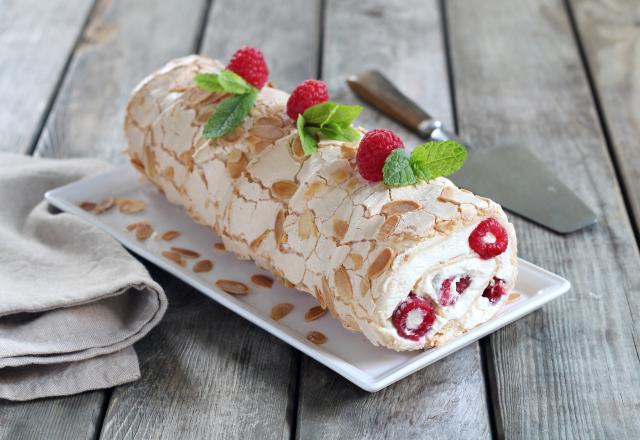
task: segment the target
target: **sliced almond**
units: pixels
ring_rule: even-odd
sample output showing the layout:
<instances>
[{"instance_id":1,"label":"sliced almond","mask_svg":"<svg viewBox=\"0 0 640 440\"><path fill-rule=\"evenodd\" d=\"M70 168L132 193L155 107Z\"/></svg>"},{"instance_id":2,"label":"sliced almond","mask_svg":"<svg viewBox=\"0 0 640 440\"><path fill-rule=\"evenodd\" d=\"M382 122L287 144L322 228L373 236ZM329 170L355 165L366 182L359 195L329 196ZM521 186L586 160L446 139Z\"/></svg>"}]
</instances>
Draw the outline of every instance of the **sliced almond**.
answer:
<instances>
[{"instance_id":1,"label":"sliced almond","mask_svg":"<svg viewBox=\"0 0 640 440\"><path fill-rule=\"evenodd\" d=\"M281 319L290 313L294 307L293 304L287 303L280 303L282 304L278 304L272 308L271 313L271 318L276 321Z\"/></svg>"},{"instance_id":2,"label":"sliced almond","mask_svg":"<svg viewBox=\"0 0 640 440\"><path fill-rule=\"evenodd\" d=\"M359 270L362 266L363 262L363 258L361 255L352 253L349 256L353 263L354 269L355 270Z\"/></svg>"},{"instance_id":3,"label":"sliced almond","mask_svg":"<svg viewBox=\"0 0 640 440\"><path fill-rule=\"evenodd\" d=\"M320 290L317 286L313 289L315 290L315 295L316 299L320 305L320 306L324 308L325 306L325 301L321 291Z\"/></svg>"},{"instance_id":4,"label":"sliced almond","mask_svg":"<svg viewBox=\"0 0 640 440\"><path fill-rule=\"evenodd\" d=\"M175 174L174 169L172 166L168 166L163 172L164 177L171 179L173 178Z\"/></svg>"},{"instance_id":5,"label":"sliced almond","mask_svg":"<svg viewBox=\"0 0 640 440\"><path fill-rule=\"evenodd\" d=\"M249 287L243 283L236 281L223 279L219 279L221 280L216 281L216 286L222 290L228 293L236 295L244 295L249 293Z\"/></svg>"},{"instance_id":6,"label":"sliced almond","mask_svg":"<svg viewBox=\"0 0 640 440\"><path fill-rule=\"evenodd\" d=\"M508 304L513 303L519 300L521 296L521 294L516 292L510 294L505 302L505 304Z\"/></svg>"},{"instance_id":7,"label":"sliced almond","mask_svg":"<svg viewBox=\"0 0 640 440\"><path fill-rule=\"evenodd\" d=\"M345 144L340 147L341 149L342 157L348 160L355 158L356 152L357 150L350 146Z\"/></svg>"},{"instance_id":8,"label":"sliced almond","mask_svg":"<svg viewBox=\"0 0 640 440\"><path fill-rule=\"evenodd\" d=\"M321 317L326 314L327 310L324 308L320 306L314 306L306 312L304 316L304 320L307 322L313 321L320 318Z\"/></svg>"},{"instance_id":9,"label":"sliced almond","mask_svg":"<svg viewBox=\"0 0 640 440\"><path fill-rule=\"evenodd\" d=\"M311 331L307 334L306 339L315 344L319 345L323 344L327 342L327 338L323 333L316 331Z\"/></svg>"},{"instance_id":10,"label":"sliced almond","mask_svg":"<svg viewBox=\"0 0 640 440\"><path fill-rule=\"evenodd\" d=\"M241 176L248 163L248 162L245 156L241 151L237 150L233 150L227 158L226 168L231 178L235 179Z\"/></svg>"},{"instance_id":11,"label":"sliced almond","mask_svg":"<svg viewBox=\"0 0 640 440\"><path fill-rule=\"evenodd\" d=\"M139 172L144 173L145 173L145 169L144 165L142 161L136 157L131 157L130 160L130 162Z\"/></svg>"},{"instance_id":12,"label":"sliced almond","mask_svg":"<svg viewBox=\"0 0 640 440\"><path fill-rule=\"evenodd\" d=\"M160 235L160 239L166 241L170 241L180 236L182 234L178 231L174 230L169 230Z\"/></svg>"},{"instance_id":13,"label":"sliced almond","mask_svg":"<svg viewBox=\"0 0 640 440\"><path fill-rule=\"evenodd\" d=\"M90 212L94 211L96 209L97 205L97 204L93 202L89 202L85 201L85 202L80 203L79 207L84 210Z\"/></svg>"},{"instance_id":14,"label":"sliced almond","mask_svg":"<svg viewBox=\"0 0 640 440\"><path fill-rule=\"evenodd\" d=\"M270 125L258 125L250 129L249 132L253 135L263 140L272 142L284 136L284 131L277 127Z\"/></svg>"},{"instance_id":15,"label":"sliced almond","mask_svg":"<svg viewBox=\"0 0 640 440\"><path fill-rule=\"evenodd\" d=\"M384 214L403 214L409 212L415 211L421 208L421 204L419 202L412 200L397 200L386 203L382 208L381 211Z\"/></svg>"},{"instance_id":16,"label":"sliced almond","mask_svg":"<svg viewBox=\"0 0 640 440\"><path fill-rule=\"evenodd\" d=\"M183 267L186 267L186 262L181 256L181 255L175 252L171 251L162 251L161 255L179 265Z\"/></svg>"},{"instance_id":17,"label":"sliced almond","mask_svg":"<svg viewBox=\"0 0 640 440\"><path fill-rule=\"evenodd\" d=\"M203 259L205 260L201 260L194 264L192 270L197 273L208 272L212 270L214 265L212 261L207 259Z\"/></svg>"},{"instance_id":18,"label":"sliced almond","mask_svg":"<svg viewBox=\"0 0 640 440\"><path fill-rule=\"evenodd\" d=\"M361 296L363 296L367 293L368 293L371 287L371 281L366 277L365 277L361 279L360 292Z\"/></svg>"},{"instance_id":19,"label":"sliced almond","mask_svg":"<svg viewBox=\"0 0 640 440\"><path fill-rule=\"evenodd\" d=\"M392 235L400 221L400 216L397 214L392 214L386 218L385 222L381 225L378 231L378 238L381 240L385 240L391 235Z\"/></svg>"},{"instance_id":20,"label":"sliced almond","mask_svg":"<svg viewBox=\"0 0 640 440\"><path fill-rule=\"evenodd\" d=\"M273 183L271 190L274 196L281 199L286 200L290 199L295 193L298 187L298 186L295 182L288 180L281 180Z\"/></svg>"},{"instance_id":21,"label":"sliced almond","mask_svg":"<svg viewBox=\"0 0 640 440\"><path fill-rule=\"evenodd\" d=\"M353 297L353 291L350 279L347 270L342 266L335 270L334 276L337 296L341 298L348 301Z\"/></svg>"},{"instance_id":22,"label":"sliced almond","mask_svg":"<svg viewBox=\"0 0 640 440\"><path fill-rule=\"evenodd\" d=\"M338 168L331 173L329 181L333 185L340 184L348 180L352 173L352 168L349 166L345 166Z\"/></svg>"},{"instance_id":23,"label":"sliced almond","mask_svg":"<svg viewBox=\"0 0 640 440\"><path fill-rule=\"evenodd\" d=\"M352 192L358 187L360 183L360 179L358 176L354 176L345 184L347 191Z\"/></svg>"},{"instance_id":24,"label":"sliced almond","mask_svg":"<svg viewBox=\"0 0 640 440\"><path fill-rule=\"evenodd\" d=\"M197 252L189 249L178 247L171 247L171 251L175 252L180 255L186 258L199 258L201 254Z\"/></svg>"},{"instance_id":25,"label":"sliced almond","mask_svg":"<svg viewBox=\"0 0 640 440\"><path fill-rule=\"evenodd\" d=\"M300 215L298 222L298 234L300 239L304 240L308 239L312 235L317 236L318 230L315 224L315 219L311 211L306 211Z\"/></svg>"},{"instance_id":26,"label":"sliced almond","mask_svg":"<svg viewBox=\"0 0 640 440\"><path fill-rule=\"evenodd\" d=\"M141 241L147 240L153 233L154 232L153 228L150 224L146 223L140 223L135 230L136 238Z\"/></svg>"},{"instance_id":27,"label":"sliced almond","mask_svg":"<svg viewBox=\"0 0 640 440\"><path fill-rule=\"evenodd\" d=\"M272 288L274 281L271 277L264 275L260 274L256 274L251 276L251 282L258 286L266 288Z\"/></svg>"},{"instance_id":28,"label":"sliced almond","mask_svg":"<svg viewBox=\"0 0 640 440\"><path fill-rule=\"evenodd\" d=\"M226 134L222 137L223 140L231 143L235 142L239 140L243 137L244 133L244 130L242 126L238 126L232 131Z\"/></svg>"},{"instance_id":29,"label":"sliced almond","mask_svg":"<svg viewBox=\"0 0 640 440\"><path fill-rule=\"evenodd\" d=\"M192 151L190 149L184 151L178 155L179 160L188 168L188 169L190 173L193 169L193 164L194 164Z\"/></svg>"},{"instance_id":30,"label":"sliced almond","mask_svg":"<svg viewBox=\"0 0 640 440\"><path fill-rule=\"evenodd\" d=\"M94 210L94 213L98 215L108 211L114 207L115 205L115 199L111 197L104 200L97 205Z\"/></svg>"},{"instance_id":31,"label":"sliced almond","mask_svg":"<svg viewBox=\"0 0 640 440\"><path fill-rule=\"evenodd\" d=\"M284 122L281 118L274 116L265 116L267 117L262 117L257 119L254 123L254 126L261 126L263 125L268 126L279 127L280 128L284 126Z\"/></svg>"},{"instance_id":32,"label":"sliced almond","mask_svg":"<svg viewBox=\"0 0 640 440\"><path fill-rule=\"evenodd\" d=\"M345 220L339 219L334 219L333 222L333 230L335 237L338 241L341 241L344 237L348 231L349 225Z\"/></svg>"},{"instance_id":33,"label":"sliced almond","mask_svg":"<svg viewBox=\"0 0 640 440\"><path fill-rule=\"evenodd\" d=\"M290 153L293 158L297 160L299 160L304 159L305 155L304 151L303 151L301 142L299 136L295 136L294 140L293 141L290 146Z\"/></svg>"},{"instance_id":34,"label":"sliced almond","mask_svg":"<svg viewBox=\"0 0 640 440\"><path fill-rule=\"evenodd\" d=\"M121 213L130 214L137 213L141 212L145 210L145 205L144 201L140 200L132 199L121 198L115 200L115 204L117 205L119 210Z\"/></svg>"},{"instance_id":35,"label":"sliced almond","mask_svg":"<svg viewBox=\"0 0 640 440\"><path fill-rule=\"evenodd\" d=\"M387 247L382 250L371 264L368 269L367 275L370 279L374 279L381 275L385 271L390 267L394 257L395 257L395 251L391 248Z\"/></svg>"},{"instance_id":36,"label":"sliced almond","mask_svg":"<svg viewBox=\"0 0 640 440\"><path fill-rule=\"evenodd\" d=\"M284 221L286 217L286 214L284 210L280 210L276 217L274 228L274 232L276 244L280 245L287 242L287 235L284 231Z\"/></svg>"},{"instance_id":37,"label":"sliced almond","mask_svg":"<svg viewBox=\"0 0 640 440\"><path fill-rule=\"evenodd\" d=\"M304 193L304 197L307 199L311 199L312 198L327 188L327 184L323 181L315 181L308 185L308 186Z\"/></svg>"},{"instance_id":38,"label":"sliced almond","mask_svg":"<svg viewBox=\"0 0 640 440\"><path fill-rule=\"evenodd\" d=\"M250 245L249 245L251 249L255 251L261 245L265 238L269 235L270 231L271 230L266 230L256 238L255 239L251 241Z\"/></svg>"},{"instance_id":39,"label":"sliced almond","mask_svg":"<svg viewBox=\"0 0 640 440\"><path fill-rule=\"evenodd\" d=\"M224 243L218 242L213 245L214 249L220 251L226 251L226 249Z\"/></svg>"}]
</instances>

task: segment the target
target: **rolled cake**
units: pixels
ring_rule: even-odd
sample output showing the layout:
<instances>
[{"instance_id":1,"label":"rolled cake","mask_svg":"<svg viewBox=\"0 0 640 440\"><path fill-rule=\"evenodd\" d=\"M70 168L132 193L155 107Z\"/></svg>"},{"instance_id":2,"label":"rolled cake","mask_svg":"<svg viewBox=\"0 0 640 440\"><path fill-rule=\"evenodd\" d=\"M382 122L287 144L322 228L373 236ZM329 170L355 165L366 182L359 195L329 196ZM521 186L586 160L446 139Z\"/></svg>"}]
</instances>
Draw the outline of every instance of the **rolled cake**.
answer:
<instances>
[{"instance_id":1,"label":"rolled cake","mask_svg":"<svg viewBox=\"0 0 640 440\"><path fill-rule=\"evenodd\" d=\"M404 351L436 346L492 318L503 305L516 279L516 235L499 204L456 187L450 180L443 178L402 187L388 187L381 183L369 183L360 176L355 165L356 143L321 140L317 153L305 157L294 125L284 112L289 94L269 86L261 89L251 113L238 128L221 138L209 140L202 137L202 126L226 95L197 89L193 79L197 73L218 72L225 67L217 61L196 55L174 60L136 87L127 108L125 127L130 162L172 202L182 206L196 222L210 226L222 239L226 248L242 259L250 259L288 284L315 297L318 303L350 330L362 332L373 344ZM508 240L505 250L496 256L481 255L471 247L473 239L481 246Z\"/></svg>"}]
</instances>

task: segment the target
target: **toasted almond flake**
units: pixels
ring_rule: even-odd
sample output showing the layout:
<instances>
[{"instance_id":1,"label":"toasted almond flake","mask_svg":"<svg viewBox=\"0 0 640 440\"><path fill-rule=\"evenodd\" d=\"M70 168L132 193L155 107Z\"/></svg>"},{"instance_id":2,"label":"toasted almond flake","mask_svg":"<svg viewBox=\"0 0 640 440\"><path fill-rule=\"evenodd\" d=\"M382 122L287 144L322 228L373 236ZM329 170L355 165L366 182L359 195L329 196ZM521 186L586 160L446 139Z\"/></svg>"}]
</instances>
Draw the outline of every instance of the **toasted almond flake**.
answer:
<instances>
[{"instance_id":1,"label":"toasted almond flake","mask_svg":"<svg viewBox=\"0 0 640 440\"><path fill-rule=\"evenodd\" d=\"M275 197L286 200L290 199L295 193L298 187L298 186L295 182L287 180L281 180L273 183L271 187L272 192Z\"/></svg>"},{"instance_id":2,"label":"toasted almond flake","mask_svg":"<svg viewBox=\"0 0 640 440\"><path fill-rule=\"evenodd\" d=\"M235 142L241 139L244 135L244 130L242 126L238 126L232 131L226 134L222 137L223 140L229 142Z\"/></svg>"},{"instance_id":3,"label":"toasted almond flake","mask_svg":"<svg viewBox=\"0 0 640 440\"><path fill-rule=\"evenodd\" d=\"M160 239L166 241L170 241L180 236L182 234L178 231L174 230L169 230L160 235Z\"/></svg>"},{"instance_id":4,"label":"toasted almond flake","mask_svg":"<svg viewBox=\"0 0 640 440\"><path fill-rule=\"evenodd\" d=\"M402 214L410 212L415 211L421 208L421 204L419 202L412 200L397 200L386 203L382 208L381 211L384 214Z\"/></svg>"},{"instance_id":5,"label":"toasted almond flake","mask_svg":"<svg viewBox=\"0 0 640 440\"><path fill-rule=\"evenodd\" d=\"M244 154L239 150L233 150L228 156L226 166L228 172L231 178L235 179L240 177L246 166L248 162Z\"/></svg>"},{"instance_id":6,"label":"toasted almond flake","mask_svg":"<svg viewBox=\"0 0 640 440\"><path fill-rule=\"evenodd\" d=\"M315 344L319 345L323 344L327 342L327 338L323 333L316 331L311 331L307 334L306 339Z\"/></svg>"},{"instance_id":7,"label":"toasted almond flake","mask_svg":"<svg viewBox=\"0 0 640 440\"><path fill-rule=\"evenodd\" d=\"M271 126L278 127L280 128L284 126L284 122L281 118L274 116L265 116L267 117L262 117L257 119L254 124L254 126Z\"/></svg>"},{"instance_id":8,"label":"toasted almond flake","mask_svg":"<svg viewBox=\"0 0 640 440\"><path fill-rule=\"evenodd\" d=\"M277 127L270 125L258 125L250 129L249 132L253 135L263 140L272 142L284 136L284 131Z\"/></svg>"},{"instance_id":9,"label":"toasted almond flake","mask_svg":"<svg viewBox=\"0 0 640 440\"><path fill-rule=\"evenodd\" d=\"M385 222L380 226L378 233L378 238L381 240L385 240L391 235L392 235L400 221L400 216L397 214L392 214L386 218Z\"/></svg>"},{"instance_id":10,"label":"toasted almond flake","mask_svg":"<svg viewBox=\"0 0 640 440\"><path fill-rule=\"evenodd\" d=\"M196 119L195 117L195 122L199 124L204 124L212 115L214 111L215 107L215 106L211 105L198 109Z\"/></svg>"},{"instance_id":11,"label":"toasted almond flake","mask_svg":"<svg viewBox=\"0 0 640 440\"><path fill-rule=\"evenodd\" d=\"M363 262L363 258L361 255L352 253L349 256L353 262L354 270L359 270L362 266Z\"/></svg>"},{"instance_id":12,"label":"toasted almond flake","mask_svg":"<svg viewBox=\"0 0 640 440\"><path fill-rule=\"evenodd\" d=\"M98 215L108 211L114 207L115 205L115 199L111 197L109 197L97 205L94 210L94 213Z\"/></svg>"},{"instance_id":13,"label":"toasted almond flake","mask_svg":"<svg viewBox=\"0 0 640 440\"><path fill-rule=\"evenodd\" d=\"M189 249L178 247L171 247L171 251L175 252L180 255L186 258L199 258L201 254L197 252Z\"/></svg>"},{"instance_id":14,"label":"toasted almond flake","mask_svg":"<svg viewBox=\"0 0 640 440\"><path fill-rule=\"evenodd\" d=\"M250 245L249 245L251 249L255 251L261 245L265 238L269 235L270 231L271 230L266 230L256 238L255 239L251 241Z\"/></svg>"},{"instance_id":15,"label":"toasted almond flake","mask_svg":"<svg viewBox=\"0 0 640 440\"><path fill-rule=\"evenodd\" d=\"M222 290L228 293L236 295L244 295L249 293L249 287L243 283L236 281L224 279L219 279L221 280L216 281L216 286Z\"/></svg>"},{"instance_id":16,"label":"toasted almond flake","mask_svg":"<svg viewBox=\"0 0 640 440\"><path fill-rule=\"evenodd\" d=\"M456 221L454 220L439 220L441 221L436 221L435 228L437 231L443 233L448 234L452 233L456 226Z\"/></svg>"},{"instance_id":17,"label":"toasted almond flake","mask_svg":"<svg viewBox=\"0 0 640 440\"><path fill-rule=\"evenodd\" d=\"M295 137L293 141L290 146L290 153L293 158L297 160L300 160L304 158L305 154L302 148L301 142L299 136L295 136Z\"/></svg>"},{"instance_id":18,"label":"toasted almond flake","mask_svg":"<svg viewBox=\"0 0 640 440\"><path fill-rule=\"evenodd\" d=\"M513 303L519 300L522 294L515 292L509 295L505 303L508 304Z\"/></svg>"},{"instance_id":19,"label":"toasted almond flake","mask_svg":"<svg viewBox=\"0 0 640 440\"><path fill-rule=\"evenodd\" d=\"M355 149L351 146L346 144L341 146L341 149L342 157L348 160L355 158L356 153L356 149Z\"/></svg>"},{"instance_id":20,"label":"toasted almond flake","mask_svg":"<svg viewBox=\"0 0 640 440\"><path fill-rule=\"evenodd\" d=\"M286 217L286 214L284 210L280 210L276 217L274 228L274 232L276 244L280 245L287 242L287 235L284 231L284 221Z\"/></svg>"},{"instance_id":21,"label":"toasted almond flake","mask_svg":"<svg viewBox=\"0 0 640 440\"><path fill-rule=\"evenodd\" d=\"M142 223L137 226L135 230L136 238L141 241L143 241L147 239L152 235L154 231L152 226L150 224L146 223Z\"/></svg>"},{"instance_id":22,"label":"toasted almond flake","mask_svg":"<svg viewBox=\"0 0 640 440\"><path fill-rule=\"evenodd\" d=\"M171 179L173 178L175 174L174 169L172 166L168 166L164 171L163 173L164 177Z\"/></svg>"},{"instance_id":23,"label":"toasted almond flake","mask_svg":"<svg viewBox=\"0 0 640 440\"><path fill-rule=\"evenodd\" d=\"M314 287L316 300L317 300L320 306L324 308L325 306L325 302L322 293L318 287Z\"/></svg>"},{"instance_id":24,"label":"toasted almond flake","mask_svg":"<svg viewBox=\"0 0 640 440\"><path fill-rule=\"evenodd\" d=\"M346 184L346 189L350 192L352 192L359 186L360 182L360 178L357 176L353 176Z\"/></svg>"},{"instance_id":25,"label":"toasted almond flake","mask_svg":"<svg viewBox=\"0 0 640 440\"><path fill-rule=\"evenodd\" d=\"M332 185L340 184L348 180L352 173L352 169L349 165L335 169L331 174L329 180Z\"/></svg>"},{"instance_id":26,"label":"toasted almond flake","mask_svg":"<svg viewBox=\"0 0 640 440\"><path fill-rule=\"evenodd\" d=\"M304 320L307 322L313 321L320 318L321 317L327 313L326 309L320 306L314 306L306 312L304 316Z\"/></svg>"},{"instance_id":27,"label":"toasted almond flake","mask_svg":"<svg viewBox=\"0 0 640 440\"><path fill-rule=\"evenodd\" d=\"M266 288L272 288L274 281L271 277L264 275L260 274L256 274L251 276L251 282L258 286Z\"/></svg>"},{"instance_id":28,"label":"toasted almond flake","mask_svg":"<svg viewBox=\"0 0 640 440\"><path fill-rule=\"evenodd\" d=\"M304 197L307 199L311 199L312 198L327 188L327 184L325 182L321 181L315 181L308 185L307 189L304 193Z\"/></svg>"},{"instance_id":29,"label":"toasted almond flake","mask_svg":"<svg viewBox=\"0 0 640 440\"><path fill-rule=\"evenodd\" d=\"M251 142L248 142L251 147L254 154L254 155L258 155L259 154L268 146L274 143L272 142L274 141L264 140L260 140L260 138L253 137L255 140Z\"/></svg>"},{"instance_id":30,"label":"toasted almond flake","mask_svg":"<svg viewBox=\"0 0 640 440\"><path fill-rule=\"evenodd\" d=\"M194 264L192 270L197 273L208 272L212 270L214 265L212 261L207 259L203 259L205 260L201 260Z\"/></svg>"},{"instance_id":31,"label":"toasted almond flake","mask_svg":"<svg viewBox=\"0 0 640 440\"><path fill-rule=\"evenodd\" d=\"M371 282L368 277L365 277L361 279L360 292L361 296L364 296L370 290L371 286Z\"/></svg>"},{"instance_id":32,"label":"toasted almond flake","mask_svg":"<svg viewBox=\"0 0 640 440\"><path fill-rule=\"evenodd\" d=\"M190 148L189 150L184 151L178 155L179 160L188 168L188 169L190 173L193 169L193 163L194 165L193 157L193 153Z\"/></svg>"},{"instance_id":33,"label":"toasted almond flake","mask_svg":"<svg viewBox=\"0 0 640 440\"><path fill-rule=\"evenodd\" d=\"M287 303L282 303L274 306L271 311L271 318L274 320L280 320L291 312L293 308L293 304Z\"/></svg>"},{"instance_id":34,"label":"toasted almond flake","mask_svg":"<svg viewBox=\"0 0 640 440\"><path fill-rule=\"evenodd\" d=\"M90 212L95 210L97 206L97 204L93 202L90 202L87 201L80 203L79 207L84 210Z\"/></svg>"},{"instance_id":35,"label":"toasted almond flake","mask_svg":"<svg viewBox=\"0 0 640 440\"><path fill-rule=\"evenodd\" d=\"M318 230L315 224L315 220L312 211L306 211L300 215L298 222L298 234L301 239L304 240L308 239L311 235L317 236Z\"/></svg>"},{"instance_id":36,"label":"toasted almond flake","mask_svg":"<svg viewBox=\"0 0 640 440\"><path fill-rule=\"evenodd\" d=\"M120 198L115 200L115 203L118 207L120 212L125 214L129 214L138 213L144 211L145 207L144 201L140 200L132 199Z\"/></svg>"},{"instance_id":37,"label":"toasted almond flake","mask_svg":"<svg viewBox=\"0 0 640 440\"><path fill-rule=\"evenodd\" d=\"M161 255L179 265L183 267L186 267L186 262L178 253L171 251L162 251Z\"/></svg>"},{"instance_id":38,"label":"toasted almond flake","mask_svg":"<svg viewBox=\"0 0 640 440\"><path fill-rule=\"evenodd\" d=\"M218 242L213 245L214 249L218 251L226 251L226 249L224 243Z\"/></svg>"},{"instance_id":39,"label":"toasted almond flake","mask_svg":"<svg viewBox=\"0 0 640 440\"><path fill-rule=\"evenodd\" d=\"M281 281L283 286L287 288L295 288L296 286L295 284L291 282L287 279L286 278L282 278Z\"/></svg>"},{"instance_id":40,"label":"toasted almond flake","mask_svg":"<svg viewBox=\"0 0 640 440\"><path fill-rule=\"evenodd\" d=\"M346 300L350 300L353 296L353 291L350 279L347 271L344 266L340 266L339 268L335 270L335 278L336 292L338 296L342 299Z\"/></svg>"},{"instance_id":41,"label":"toasted almond flake","mask_svg":"<svg viewBox=\"0 0 640 440\"><path fill-rule=\"evenodd\" d=\"M145 168L143 162L139 159L136 157L134 156L130 158L131 165L132 164L139 172L144 173L145 173Z\"/></svg>"},{"instance_id":42,"label":"toasted almond flake","mask_svg":"<svg viewBox=\"0 0 640 440\"><path fill-rule=\"evenodd\" d=\"M389 268L395 256L395 251L391 248L387 247L382 250L378 255L370 266L369 266L367 274L370 279L374 279L381 275L385 271Z\"/></svg>"},{"instance_id":43,"label":"toasted almond flake","mask_svg":"<svg viewBox=\"0 0 640 440\"><path fill-rule=\"evenodd\" d=\"M343 239L347 232L349 227L349 225L345 220L339 219L334 219L333 222L333 229L336 240L337 238L340 242Z\"/></svg>"}]
</instances>

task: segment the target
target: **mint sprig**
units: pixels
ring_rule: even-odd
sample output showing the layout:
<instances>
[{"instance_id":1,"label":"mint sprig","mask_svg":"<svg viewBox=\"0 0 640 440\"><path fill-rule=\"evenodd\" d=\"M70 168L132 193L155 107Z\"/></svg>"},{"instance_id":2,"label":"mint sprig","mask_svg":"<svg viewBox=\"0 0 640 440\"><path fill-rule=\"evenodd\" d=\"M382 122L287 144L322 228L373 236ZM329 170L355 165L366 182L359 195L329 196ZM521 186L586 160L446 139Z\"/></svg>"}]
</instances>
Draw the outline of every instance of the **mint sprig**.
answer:
<instances>
[{"instance_id":1,"label":"mint sprig","mask_svg":"<svg viewBox=\"0 0 640 440\"><path fill-rule=\"evenodd\" d=\"M216 109L214 113L206 122L203 129L203 136L208 139L220 137L230 132L240 125L255 103L258 90L241 77L234 72L229 70L223 70L219 73L206 73L198 74L193 78L198 88L214 93L227 93L233 95L222 102Z\"/></svg>"},{"instance_id":2,"label":"mint sprig","mask_svg":"<svg viewBox=\"0 0 640 440\"><path fill-rule=\"evenodd\" d=\"M360 138L360 132L352 127L352 124L362 111L362 106L344 105L329 101L309 107L296 121L298 132L305 154L312 154L317 151L317 140L333 140L351 142L357 142ZM305 149L305 141L308 148Z\"/></svg>"},{"instance_id":3,"label":"mint sprig","mask_svg":"<svg viewBox=\"0 0 640 440\"><path fill-rule=\"evenodd\" d=\"M413 184L419 181L428 181L440 176L450 175L461 168L467 158L467 151L464 146L454 141L430 141L415 148L409 158L403 149L396 149L386 158L383 170L383 181L389 186L403 186Z\"/></svg>"}]
</instances>

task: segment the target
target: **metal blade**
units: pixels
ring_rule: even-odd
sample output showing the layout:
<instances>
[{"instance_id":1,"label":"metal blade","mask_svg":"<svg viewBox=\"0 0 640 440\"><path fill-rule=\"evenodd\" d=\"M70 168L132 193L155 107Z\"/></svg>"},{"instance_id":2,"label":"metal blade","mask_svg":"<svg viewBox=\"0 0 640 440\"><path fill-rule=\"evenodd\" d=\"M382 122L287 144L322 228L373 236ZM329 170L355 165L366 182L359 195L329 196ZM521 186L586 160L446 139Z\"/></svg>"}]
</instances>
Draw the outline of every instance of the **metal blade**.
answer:
<instances>
[{"instance_id":1,"label":"metal blade","mask_svg":"<svg viewBox=\"0 0 640 440\"><path fill-rule=\"evenodd\" d=\"M551 173L547 169L542 162L526 149L510 147L497 147L486 150L475 150L470 153L464 167L450 177L454 183L475 193L488 196L509 210L562 234L571 233L596 222L597 218L594 212L588 207L568 188Z\"/></svg>"}]
</instances>

